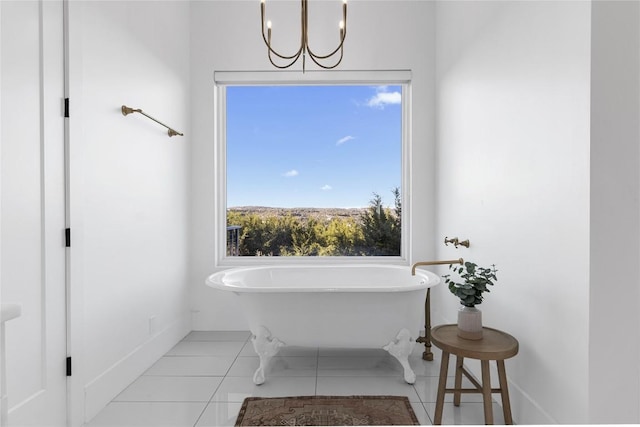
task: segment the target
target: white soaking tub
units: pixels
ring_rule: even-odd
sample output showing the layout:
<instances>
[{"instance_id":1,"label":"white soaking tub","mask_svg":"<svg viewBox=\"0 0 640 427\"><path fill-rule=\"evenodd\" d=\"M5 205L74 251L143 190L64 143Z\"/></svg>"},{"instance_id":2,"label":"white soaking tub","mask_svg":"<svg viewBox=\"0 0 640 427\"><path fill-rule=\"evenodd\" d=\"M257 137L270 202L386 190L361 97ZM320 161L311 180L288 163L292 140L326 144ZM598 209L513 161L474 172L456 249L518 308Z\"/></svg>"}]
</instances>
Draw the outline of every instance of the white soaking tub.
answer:
<instances>
[{"instance_id":1,"label":"white soaking tub","mask_svg":"<svg viewBox=\"0 0 640 427\"><path fill-rule=\"evenodd\" d=\"M282 346L328 347L339 348L384 348L403 365L405 382L413 384L416 376L407 361L418 336L424 314L424 307L427 289L439 283L441 279L436 274L423 270L416 271L416 275L412 276L410 267L387 265L339 265L286 265L233 268L216 273L208 277L207 284L218 289L234 292L238 297L252 333L253 346L260 359L260 366L254 374L254 383L261 384L265 381L265 370L270 360Z\"/></svg>"}]
</instances>

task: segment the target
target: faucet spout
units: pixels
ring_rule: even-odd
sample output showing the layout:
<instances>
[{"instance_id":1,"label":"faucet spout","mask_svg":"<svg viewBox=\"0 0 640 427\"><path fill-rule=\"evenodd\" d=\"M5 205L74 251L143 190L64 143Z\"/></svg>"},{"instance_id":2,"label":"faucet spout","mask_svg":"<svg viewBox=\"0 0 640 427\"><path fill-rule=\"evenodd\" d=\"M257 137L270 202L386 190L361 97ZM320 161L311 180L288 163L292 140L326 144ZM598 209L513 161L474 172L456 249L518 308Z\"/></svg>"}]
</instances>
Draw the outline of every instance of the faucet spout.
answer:
<instances>
[{"instance_id":1,"label":"faucet spout","mask_svg":"<svg viewBox=\"0 0 640 427\"><path fill-rule=\"evenodd\" d=\"M421 266L435 265L456 264L464 265L464 261L463 258L460 258L456 260L433 261L427 261L417 262L413 264L411 272L412 276L416 275L415 274L416 267Z\"/></svg>"}]
</instances>

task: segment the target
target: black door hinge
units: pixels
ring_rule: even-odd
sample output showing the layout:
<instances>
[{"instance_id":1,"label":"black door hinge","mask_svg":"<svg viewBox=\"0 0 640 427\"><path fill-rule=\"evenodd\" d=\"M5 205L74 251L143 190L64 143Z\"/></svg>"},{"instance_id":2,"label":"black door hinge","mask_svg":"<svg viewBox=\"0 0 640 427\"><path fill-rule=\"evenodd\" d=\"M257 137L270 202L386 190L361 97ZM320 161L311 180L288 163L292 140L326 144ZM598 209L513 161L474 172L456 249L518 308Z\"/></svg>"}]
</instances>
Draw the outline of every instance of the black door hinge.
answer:
<instances>
[{"instance_id":1,"label":"black door hinge","mask_svg":"<svg viewBox=\"0 0 640 427\"><path fill-rule=\"evenodd\" d=\"M71 376L72 374L72 361L71 357L67 357L66 360L66 376Z\"/></svg>"},{"instance_id":2,"label":"black door hinge","mask_svg":"<svg viewBox=\"0 0 640 427\"><path fill-rule=\"evenodd\" d=\"M64 101L64 116L65 118L69 118L70 117L69 112L69 98L65 98Z\"/></svg>"},{"instance_id":3,"label":"black door hinge","mask_svg":"<svg viewBox=\"0 0 640 427\"><path fill-rule=\"evenodd\" d=\"M71 233L70 228L66 228L65 231L65 247L71 247Z\"/></svg>"}]
</instances>

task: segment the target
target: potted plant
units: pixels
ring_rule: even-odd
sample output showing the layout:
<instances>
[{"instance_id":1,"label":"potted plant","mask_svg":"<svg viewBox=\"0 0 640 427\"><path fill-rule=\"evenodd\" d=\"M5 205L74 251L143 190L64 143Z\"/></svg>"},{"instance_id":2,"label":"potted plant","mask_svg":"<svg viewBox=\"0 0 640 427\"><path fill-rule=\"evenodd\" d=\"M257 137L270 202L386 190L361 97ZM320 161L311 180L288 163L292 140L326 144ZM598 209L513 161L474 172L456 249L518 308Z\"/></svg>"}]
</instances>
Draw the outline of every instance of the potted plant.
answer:
<instances>
[{"instance_id":1,"label":"potted plant","mask_svg":"<svg viewBox=\"0 0 640 427\"><path fill-rule=\"evenodd\" d=\"M477 340L482 338L482 313L475 306L483 302L483 292L490 292L488 286L493 286L497 280L495 264L488 268L480 267L476 264L471 262L466 262L461 266L449 265L449 269L458 275L460 279L455 279L449 274L443 276L450 291L460 299L461 306L458 315L458 334L461 338Z\"/></svg>"}]
</instances>

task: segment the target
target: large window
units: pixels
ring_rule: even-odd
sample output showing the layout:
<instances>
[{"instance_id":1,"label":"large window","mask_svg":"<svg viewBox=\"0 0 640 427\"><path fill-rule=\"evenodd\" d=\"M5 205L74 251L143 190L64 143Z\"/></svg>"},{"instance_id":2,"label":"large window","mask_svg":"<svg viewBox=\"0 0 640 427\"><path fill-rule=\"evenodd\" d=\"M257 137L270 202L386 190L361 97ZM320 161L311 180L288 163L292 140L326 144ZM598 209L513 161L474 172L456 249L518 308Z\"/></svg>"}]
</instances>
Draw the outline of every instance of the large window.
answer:
<instances>
[{"instance_id":1,"label":"large window","mask_svg":"<svg viewBox=\"0 0 640 427\"><path fill-rule=\"evenodd\" d=\"M403 257L406 214L402 211L406 187L405 170L408 82L386 80L366 83L325 81L319 82L227 82L218 85L218 136L220 176L219 219L217 226L226 229L225 240L220 247L221 259L271 257L346 257L350 258Z\"/></svg>"}]
</instances>

